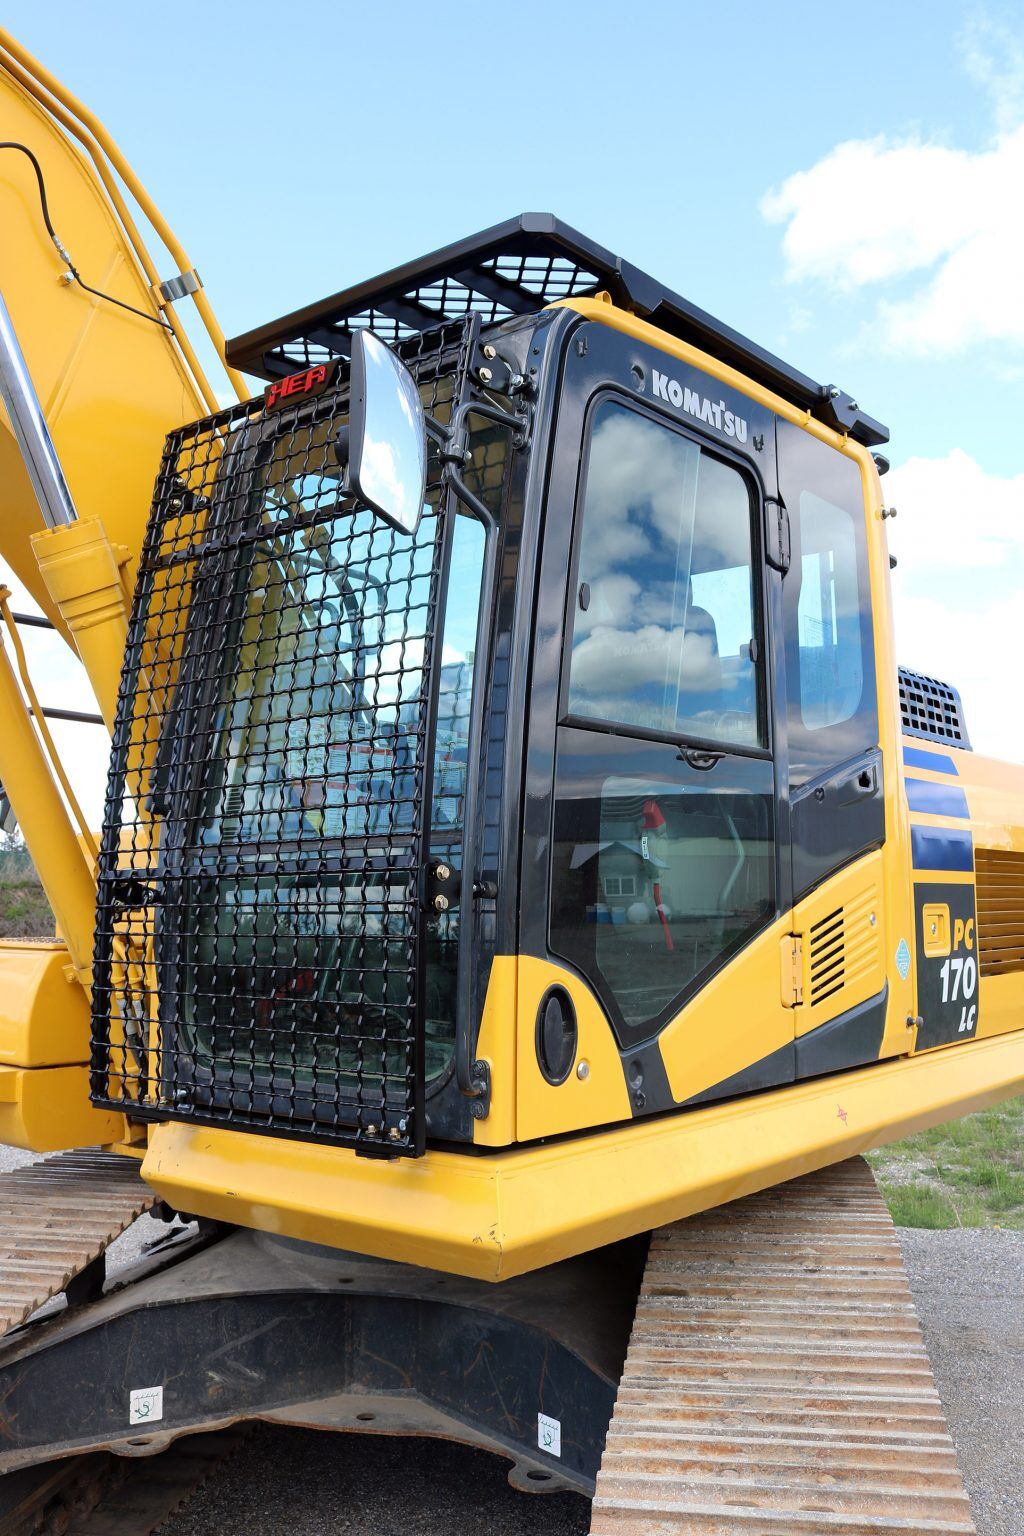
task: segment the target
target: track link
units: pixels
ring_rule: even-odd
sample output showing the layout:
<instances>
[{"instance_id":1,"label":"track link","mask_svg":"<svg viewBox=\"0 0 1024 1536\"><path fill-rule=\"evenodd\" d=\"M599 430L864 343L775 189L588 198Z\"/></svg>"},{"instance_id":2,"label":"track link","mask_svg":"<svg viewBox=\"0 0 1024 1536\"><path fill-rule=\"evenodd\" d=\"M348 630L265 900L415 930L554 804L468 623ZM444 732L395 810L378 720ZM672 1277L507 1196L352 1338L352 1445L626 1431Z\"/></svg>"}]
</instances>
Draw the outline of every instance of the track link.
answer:
<instances>
[{"instance_id":1,"label":"track link","mask_svg":"<svg viewBox=\"0 0 1024 1536\"><path fill-rule=\"evenodd\" d=\"M50 1298L60 1293L107 1249L110 1243L155 1203L156 1195L141 1181L136 1160L127 1156L91 1151L63 1153L0 1176L0 1335L19 1324Z\"/></svg>"},{"instance_id":2,"label":"track link","mask_svg":"<svg viewBox=\"0 0 1024 1536\"><path fill-rule=\"evenodd\" d=\"M874 1536L974 1536L974 1525L929 1363L891 1218L866 1163L858 1158L654 1232L628 1352L598 1478L591 1527L594 1536Z\"/></svg>"},{"instance_id":3,"label":"track link","mask_svg":"<svg viewBox=\"0 0 1024 1536\"><path fill-rule=\"evenodd\" d=\"M182 1438L158 1455L123 1460L108 1453L83 1455L0 1478L0 1536L148 1536L194 1495L203 1482L249 1438L253 1425L245 1424Z\"/></svg>"}]
</instances>

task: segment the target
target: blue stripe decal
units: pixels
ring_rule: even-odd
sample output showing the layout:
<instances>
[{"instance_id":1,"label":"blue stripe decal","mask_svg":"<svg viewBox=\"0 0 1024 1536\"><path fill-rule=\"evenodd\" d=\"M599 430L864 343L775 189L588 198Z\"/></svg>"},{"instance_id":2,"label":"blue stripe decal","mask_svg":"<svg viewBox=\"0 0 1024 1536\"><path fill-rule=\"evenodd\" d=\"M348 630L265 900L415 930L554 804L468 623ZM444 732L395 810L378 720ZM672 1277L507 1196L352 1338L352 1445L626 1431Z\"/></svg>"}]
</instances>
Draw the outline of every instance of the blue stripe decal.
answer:
<instances>
[{"instance_id":1,"label":"blue stripe decal","mask_svg":"<svg viewBox=\"0 0 1024 1536\"><path fill-rule=\"evenodd\" d=\"M910 777L906 779L907 797L911 811L968 820L970 815L965 794L960 785L950 785Z\"/></svg>"},{"instance_id":2,"label":"blue stripe decal","mask_svg":"<svg viewBox=\"0 0 1024 1536\"><path fill-rule=\"evenodd\" d=\"M923 769L958 777L958 770L953 759L944 753L928 751L905 746L902 751L905 765L910 768Z\"/></svg>"},{"instance_id":3,"label":"blue stripe decal","mask_svg":"<svg viewBox=\"0 0 1024 1536\"><path fill-rule=\"evenodd\" d=\"M912 847L913 865L916 870L972 872L974 867L973 858L973 840L970 832L912 826Z\"/></svg>"}]
</instances>

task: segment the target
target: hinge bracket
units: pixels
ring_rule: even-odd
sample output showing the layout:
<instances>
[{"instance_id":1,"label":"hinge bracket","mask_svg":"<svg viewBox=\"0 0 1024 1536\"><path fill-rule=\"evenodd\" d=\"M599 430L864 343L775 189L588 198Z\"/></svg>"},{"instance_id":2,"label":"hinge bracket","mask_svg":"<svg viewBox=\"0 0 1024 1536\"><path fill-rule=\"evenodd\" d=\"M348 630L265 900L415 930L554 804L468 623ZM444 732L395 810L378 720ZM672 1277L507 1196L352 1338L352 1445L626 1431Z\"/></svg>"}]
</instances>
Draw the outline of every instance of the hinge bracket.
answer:
<instances>
[{"instance_id":1,"label":"hinge bracket","mask_svg":"<svg viewBox=\"0 0 1024 1536\"><path fill-rule=\"evenodd\" d=\"M203 285L197 271L193 269L187 272L176 274L172 277L154 285L156 293L161 302L161 305L174 302L199 290Z\"/></svg>"},{"instance_id":2,"label":"hinge bracket","mask_svg":"<svg viewBox=\"0 0 1024 1536\"><path fill-rule=\"evenodd\" d=\"M791 567L791 542L790 523L788 510L780 497L765 497L765 557L769 566L785 575Z\"/></svg>"},{"instance_id":3,"label":"hinge bracket","mask_svg":"<svg viewBox=\"0 0 1024 1536\"><path fill-rule=\"evenodd\" d=\"M783 1007L794 1008L803 1005L803 938L799 935L789 934L780 939L781 979L781 999Z\"/></svg>"}]
</instances>

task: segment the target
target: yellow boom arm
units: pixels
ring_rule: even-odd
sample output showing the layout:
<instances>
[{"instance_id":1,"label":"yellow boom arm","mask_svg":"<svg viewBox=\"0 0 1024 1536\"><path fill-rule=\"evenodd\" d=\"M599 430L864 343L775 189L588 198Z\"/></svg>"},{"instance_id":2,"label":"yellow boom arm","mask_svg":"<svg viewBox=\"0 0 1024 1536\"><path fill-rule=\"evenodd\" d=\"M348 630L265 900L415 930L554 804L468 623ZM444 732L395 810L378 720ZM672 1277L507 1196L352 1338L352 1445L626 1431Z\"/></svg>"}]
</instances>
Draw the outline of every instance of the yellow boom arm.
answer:
<instances>
[{"instance_id":1,"label":"yellow boom arm","mask_svg":"<svg viewBox=\"0 0 1024 1536\"><path fill-rule=\"evenodd\" d=\"M164 438L176 426L215 410L220 403L173 305L190 297L234 394L246 397L244 379L224 363L224 339L190 260L101 123L14 40L0 28L0 379L0 553L83 662L107 725L112 724L134 575ZM72 1146L123 1135L123 1120L87 1105L88 1001L95 902L94 842L78 837L58 786L65 779L0 636L0 776L56 916L68 985L60 1018L53 1018L55 955L42 964L29 945L0 946L0 1140L52 1150L54 1120L46 1116L45 1148L39 1142L38 1104L62 1103L60 1144ZM143 242L133 205L167 252L162 272ZM40 1009L52 1019L41 1028Z\"/></svg>"}]
</instances>

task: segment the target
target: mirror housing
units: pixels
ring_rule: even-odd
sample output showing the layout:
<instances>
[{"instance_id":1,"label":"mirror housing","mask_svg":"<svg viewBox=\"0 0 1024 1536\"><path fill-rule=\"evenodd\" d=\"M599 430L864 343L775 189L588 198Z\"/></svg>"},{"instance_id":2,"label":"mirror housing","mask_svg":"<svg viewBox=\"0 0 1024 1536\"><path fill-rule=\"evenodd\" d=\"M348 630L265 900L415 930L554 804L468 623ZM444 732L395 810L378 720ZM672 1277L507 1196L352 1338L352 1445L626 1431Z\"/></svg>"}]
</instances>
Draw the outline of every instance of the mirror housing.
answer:
<instances>
[{"instance_id":1,"label":"mirror housing","mask_svg":"<svg viewBox=\"0 0 1024 1536\"><path fill-rule=\"evenodd\" d=\"M425 498L427 455L425 419L418 389L410 371L391 349L370 331L358 330L352 337L350 410L348 432L348 490L402 533L413 533L418 525Z\"/></svg>"}]
</instances>

